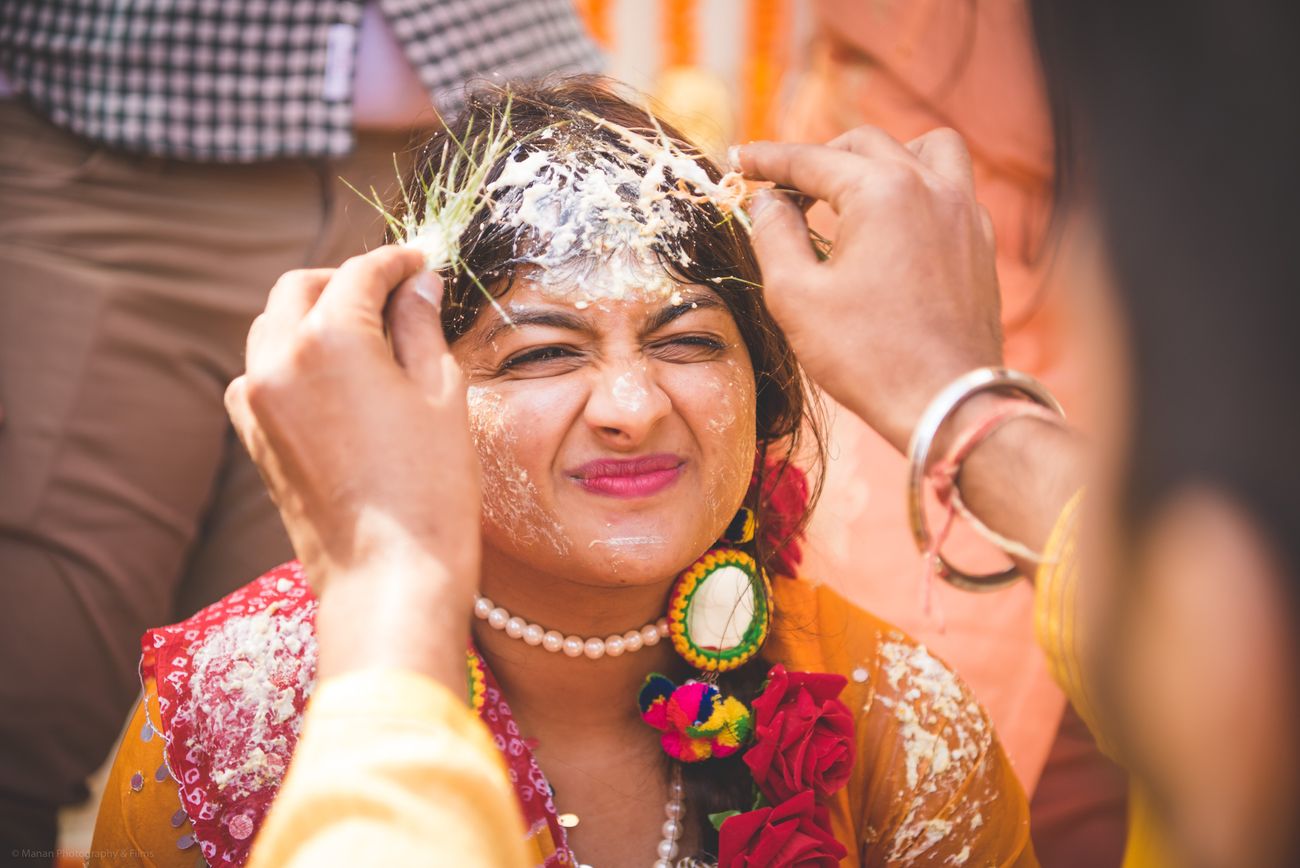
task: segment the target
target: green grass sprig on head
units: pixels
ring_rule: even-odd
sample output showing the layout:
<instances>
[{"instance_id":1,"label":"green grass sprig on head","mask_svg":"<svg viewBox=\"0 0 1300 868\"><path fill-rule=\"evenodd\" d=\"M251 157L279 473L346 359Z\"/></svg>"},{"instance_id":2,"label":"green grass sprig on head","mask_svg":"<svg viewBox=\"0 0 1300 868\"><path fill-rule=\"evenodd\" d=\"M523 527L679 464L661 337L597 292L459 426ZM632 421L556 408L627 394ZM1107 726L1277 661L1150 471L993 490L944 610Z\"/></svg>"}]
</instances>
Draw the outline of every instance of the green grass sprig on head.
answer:
<instances>
[{"instance_id":1,"label":"green grass sprig on head","mask_svg":"<svg viewBox=\"0 0 1300 868\"><path fill-rule=\"evenodd\" d=\"M425 255L425 268L430 271L465 274L483 294L488 302L508 324L511 319L461 255L461 240L474 217L482 208L490 207L486 190L488 176L499 161L519 140L510 126L511 99L508 95L502 111L492 116L487 129L475 132L471 119L462 138L450 135L441 152L436 170L421 173L419 198L422 206L417 207L398 172L403 206L399 216L389 211L383 200L373 188L369 197L351 188L379 211L398 243L418 250Z\"/></svg>"}]
</instances>

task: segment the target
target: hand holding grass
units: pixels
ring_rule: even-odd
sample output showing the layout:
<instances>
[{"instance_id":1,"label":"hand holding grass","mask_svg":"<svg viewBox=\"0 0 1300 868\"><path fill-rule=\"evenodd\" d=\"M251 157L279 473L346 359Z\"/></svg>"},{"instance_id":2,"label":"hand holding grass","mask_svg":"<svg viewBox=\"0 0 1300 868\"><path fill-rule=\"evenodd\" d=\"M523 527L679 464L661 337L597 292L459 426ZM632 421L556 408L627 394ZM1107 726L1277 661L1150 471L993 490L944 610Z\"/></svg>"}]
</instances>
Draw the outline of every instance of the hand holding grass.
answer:
<instances>
[{"instance_id":1,"label":"hand holding grass","mask_svg":"<svg viewBox=\"0 0 1300 868\"><path fill-rule=\"evenodd\" d=\"M246 373L231 384L225 401L236 429L260 469L321 602L317 625L321 638L320 668L324 677L372 665L425 671L459 690L479 558L479 484L461 371L447 350L435 304L442 287L436 275L420 273L424 263L420 251L388 246L351 259L338 269L288 272L274 287L248 338ZM376 634L405 636L407 641L375 645ZM437 503L455 504L455 509L430 509ZM422 293L412 279L428 283Z\"/></svg>"}]
</instances>

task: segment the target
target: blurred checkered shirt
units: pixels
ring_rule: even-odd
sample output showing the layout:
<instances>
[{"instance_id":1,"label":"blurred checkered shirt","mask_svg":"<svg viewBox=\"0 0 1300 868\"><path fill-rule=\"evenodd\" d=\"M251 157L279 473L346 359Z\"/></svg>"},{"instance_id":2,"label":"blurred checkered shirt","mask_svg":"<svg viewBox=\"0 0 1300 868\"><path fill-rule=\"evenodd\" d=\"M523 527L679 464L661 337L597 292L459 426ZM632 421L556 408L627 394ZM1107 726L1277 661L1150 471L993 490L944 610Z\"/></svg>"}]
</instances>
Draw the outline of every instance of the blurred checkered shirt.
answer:
<instances>
[{"instance_id":1,"label":"blurred checkered shirt","mask_svg":"<svg viewBox=\"0 0 1300 868\"><path fill-rule=\"evenodd\" d=\"M353 146L350 78L358 28L365 0L0 0L0 69L14 88L51 122L95 141L133 151L188 160L243 162L285 157L325 157L345 155ZM465 83L484 76L503 81L535 78L550 73L597 71L602 62L570 0L376 0L424 86L446 115L459 108Z\"/></svg>"}]
</instances>

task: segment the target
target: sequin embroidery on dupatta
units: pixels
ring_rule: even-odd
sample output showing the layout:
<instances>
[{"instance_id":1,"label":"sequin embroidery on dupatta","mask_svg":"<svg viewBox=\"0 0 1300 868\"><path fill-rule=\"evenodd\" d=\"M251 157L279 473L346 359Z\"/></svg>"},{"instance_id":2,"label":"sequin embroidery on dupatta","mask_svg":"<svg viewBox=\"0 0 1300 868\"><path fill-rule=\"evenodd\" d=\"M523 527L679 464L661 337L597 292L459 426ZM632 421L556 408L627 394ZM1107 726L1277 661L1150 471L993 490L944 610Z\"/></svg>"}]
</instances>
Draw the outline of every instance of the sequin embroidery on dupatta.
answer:
<instances>
[{"instance_id":1,"label":"sequin embroidery on dupatta","mask_svg":"<svg viewBox=\"0 0 1300 868\"><path fill-rule=\"evenodd\" d=\"M203 857L211 866L240 866L247 862L254 839L278 791L299 738L304 710L317 680L317 650L314 622L318 604L297 561L282 565L180 624L149 630L142 639L141 680L157 693L159 717L148 725L165 739L164 755ZM467 652L467 697L489 730L504 759L526 823L529 850L539 867L576 865L555 810L550 787L520 731L494 677L472 647Z\"/></svg>"},{"instance_id":2,"label":"sequin embroidery on dupatta","mask_svg":"<svg viewBox=\"0 0 1300 868\"><path fill-rule=\"evenodd\" d=\"M141 681L155 686L161 720L150 722L165 738L165 756L203 856L210 865L243 865L247 860L255 832L262 823L286 771L301 729L302 713L316 681L316 643L313 627L317 603L309 590L299 564L293 562L277 568L181 623L148 631L142 639Z\"/></svg>"}]
</instances>

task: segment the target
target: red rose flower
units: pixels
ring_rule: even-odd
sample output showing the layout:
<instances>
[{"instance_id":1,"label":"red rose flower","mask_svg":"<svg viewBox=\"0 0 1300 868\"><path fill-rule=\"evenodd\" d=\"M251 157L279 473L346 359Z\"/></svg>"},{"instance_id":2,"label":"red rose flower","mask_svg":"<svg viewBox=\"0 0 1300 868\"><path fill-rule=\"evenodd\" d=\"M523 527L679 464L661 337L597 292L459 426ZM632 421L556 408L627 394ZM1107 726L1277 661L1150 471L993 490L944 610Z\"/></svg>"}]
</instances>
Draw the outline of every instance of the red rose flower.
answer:
<instances>
[{"instance_id":1,"label":"red rose flower","mask_svg":"<svg viewBox=\"0 0 1300 868\"><path fill-rule=\"evenodd\" d=\"M806 791L781 804L735 815L723 822L719 834L719 868L768 868L773 865L788 868L836 868L847 853L846 848L832 835L828 809L816 804L812 791Z\"/></svg>"},{"instance_id":2,"label":"red rose flower","mask_svg":"<svg viewBox=\"0 0 1300 868\"><path fill-rule=\"evenodd\" d=\"M836 792L846 784L851 774L855 756L854 721L849 709L838 697L847 682L843 676L823 673L788 672L779 664L771 669L763 693L752 702L755 738L753 744L743 757L758 787L771 803L779 804L802 792L811 790L820 798Z\"/></svg>"}]
</instances>

